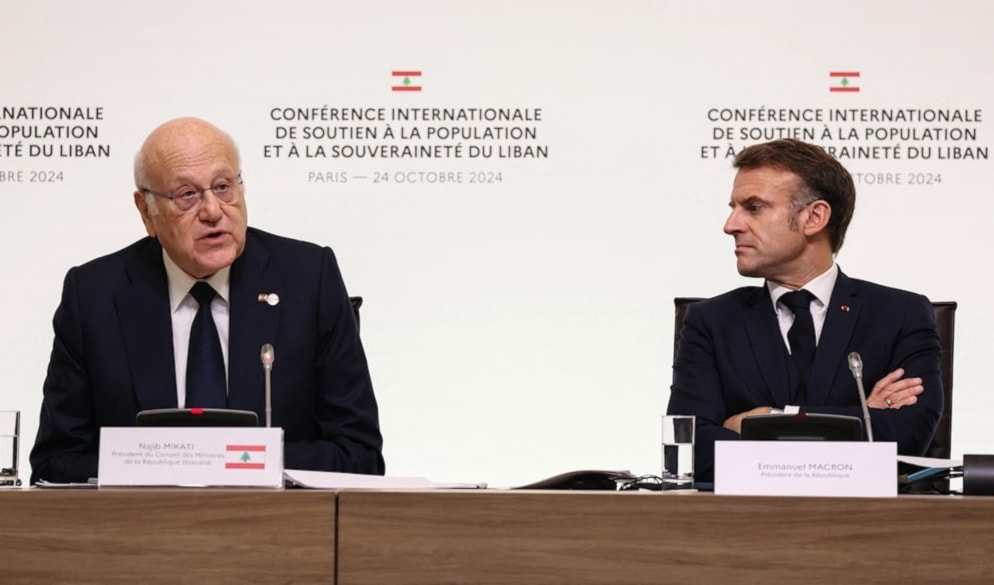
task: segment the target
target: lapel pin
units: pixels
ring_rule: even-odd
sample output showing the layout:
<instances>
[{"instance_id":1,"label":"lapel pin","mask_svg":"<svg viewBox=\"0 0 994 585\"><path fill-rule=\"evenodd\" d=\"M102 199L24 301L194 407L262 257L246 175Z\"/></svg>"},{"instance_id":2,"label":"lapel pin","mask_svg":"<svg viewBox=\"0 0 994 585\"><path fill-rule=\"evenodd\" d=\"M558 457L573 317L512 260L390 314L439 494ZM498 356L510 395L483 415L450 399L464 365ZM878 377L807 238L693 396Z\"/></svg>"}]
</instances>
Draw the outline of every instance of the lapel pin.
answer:
<instances>
[{"instance_id":1,"label":"lapel pin","mask_svg":"<svg viewBox=\"0 0 994 585\"><path fill-rule=\"evenodd\" d=\"M260 302L265 302L272 306L276 306L280 301L278 293L260 293L256 299Z\"/></svg>"},{"instance_id":2,"label":"lapel pin","mask_svg":"<svg viewBox=\"0 0 994 585\"><path fill-rule=\"evenodd\" d=\"M849 312L850 311L850 307L847 305L841 305L841 310L845 312Z\"/></svg>"}]
</instances>

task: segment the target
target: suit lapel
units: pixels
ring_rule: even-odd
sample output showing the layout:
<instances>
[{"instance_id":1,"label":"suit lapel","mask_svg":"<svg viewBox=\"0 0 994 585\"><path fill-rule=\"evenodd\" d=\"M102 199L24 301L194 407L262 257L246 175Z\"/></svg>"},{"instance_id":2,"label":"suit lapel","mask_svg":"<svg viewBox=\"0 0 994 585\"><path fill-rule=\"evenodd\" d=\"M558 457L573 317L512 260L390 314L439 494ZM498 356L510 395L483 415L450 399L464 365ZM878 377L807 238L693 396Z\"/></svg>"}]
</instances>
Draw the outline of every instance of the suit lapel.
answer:
<instances>
[{"instance_id":1,"label":"suit lapel","mask_svg":"<svg viewBox=\"0 0 994 585\"><path fill-rule=\"evenodd\" d=\"M814 406L818 406L826 404L839 372L843 370L839 366L847 361L846 349L852 337L861 309L861 304L857 294L855 283L840 271L826 312L824 324L809 376L808 395L808 403Z\"/></svg>"},{"instance_id":2,"label":"suit lapel","mask_svg":"<svg viewBox=\"0 0 994 585\"><path fill-rule=\"evenodd\" d=\"M744 333L749 341L749 346L768 391L773 398L775 404L786 404L790 402L793 382L788 375L789 371L786 349L767 287L765 285L758 288L753 296L748 300L745 314Z\"/></svg>"},{"instance_id":3,"label":"suit lapel","mask_svg":"<svg viewBox=\"0 0 994 585\"><path fill-rule=\"evenodd\" d=\"M266 268L269 261L269 252L257 235L250 230L247 235L245 251L232 266L230 279L229 354L229 408L255 411L260 417L260 423L264 424L265 409L264 376L260 355L262 346L267 343L275 345L278 353L277 334L281 305L271 296L269 302L260 295L277 295L283 292L275 279L268 275Z\"/></svg>"},{"instance_id":4,"label":"suit lapel","mask_svg":"<svg viewBox=\"0 0 994 585\"><path fill-rule=\"evenodd\" d=\"M168 287L161 248L155 240L149 239L125 265L131 284L116 294L115 301L119 326L125 343L126 353L138 409L175 408L177 404L174 357Z\"/></svg>"}]
</instances>

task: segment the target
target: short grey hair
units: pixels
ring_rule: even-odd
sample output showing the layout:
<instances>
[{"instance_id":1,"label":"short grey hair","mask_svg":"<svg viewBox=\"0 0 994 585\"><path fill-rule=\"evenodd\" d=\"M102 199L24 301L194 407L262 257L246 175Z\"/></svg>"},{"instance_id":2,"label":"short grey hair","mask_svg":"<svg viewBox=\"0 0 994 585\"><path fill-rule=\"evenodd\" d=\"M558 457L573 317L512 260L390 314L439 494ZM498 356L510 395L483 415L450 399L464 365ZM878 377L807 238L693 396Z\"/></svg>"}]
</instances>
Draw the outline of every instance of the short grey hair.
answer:
<instances>
[{"instance_id":1,"label":"short grey hair","mask_svg":"<svg viewBox=\"0 0 994 585\"><path fill-rule=\"evenodd\" d=\"M142 147L136 154L134 160L134 179L136 190L140 191L148 188L146 169L146 163ZM143 192L147 208L149 215L153 216L158 214L156 198L153 194L147 192Z\"/></svg>"},{"instance_id":2,"label":"short grey hair","mask_svg":"<svg viewBox=\"0 0 994 585\"><path fill-rule=\"evenodd\" d=\"M823 198L799 178L800 187L791 195L790 206L790 221L789 226L791 230L798 230L797 219L800 212L806 207L812 203Z\"/></svg>"}]
</instances>

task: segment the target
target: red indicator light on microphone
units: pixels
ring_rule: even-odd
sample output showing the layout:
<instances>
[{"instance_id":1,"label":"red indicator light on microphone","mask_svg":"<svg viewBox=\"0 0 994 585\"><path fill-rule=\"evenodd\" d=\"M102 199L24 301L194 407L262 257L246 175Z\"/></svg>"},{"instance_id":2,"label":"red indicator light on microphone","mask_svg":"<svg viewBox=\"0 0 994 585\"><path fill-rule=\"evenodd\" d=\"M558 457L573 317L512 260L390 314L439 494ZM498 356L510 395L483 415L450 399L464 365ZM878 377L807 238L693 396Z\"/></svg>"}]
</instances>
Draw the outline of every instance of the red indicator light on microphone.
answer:
<instances>
[{"instance_id":1,"label":"red indicator light on microphone","mask_svg":"<svg viewBox=\"0 0 994 585\"><path fill-rule=\"evenodd\" d=\"M204 414L204 409L202 408L191 408L189 412L193 415L200 415Z\"/></svg>"}]
</instances>

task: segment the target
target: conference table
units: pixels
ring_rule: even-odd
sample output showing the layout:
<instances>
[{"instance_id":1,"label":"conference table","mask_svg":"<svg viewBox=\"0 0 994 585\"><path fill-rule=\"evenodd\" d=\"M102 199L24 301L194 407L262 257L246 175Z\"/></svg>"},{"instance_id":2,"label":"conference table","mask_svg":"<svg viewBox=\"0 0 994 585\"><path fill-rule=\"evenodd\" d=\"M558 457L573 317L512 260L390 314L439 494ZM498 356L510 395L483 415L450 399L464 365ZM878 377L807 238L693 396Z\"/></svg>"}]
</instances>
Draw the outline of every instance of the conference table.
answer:
<instances>
[{"instance_id":1,"label":"conference table","mask_svg":"<svg viewBox=\"0 0 994 585\"><path fill-rule=\"evenodd\" d=\"M717 496L709 493L665 494L654 492L477 490L381 491L377 490L125 489L54 490L38 488L0 491L0 525L5 539L0 550L0 583L252 583L433 584L736 583L994 583L994 498L959 496L901 496L894 498L815 498Z\"/></svg>"},{"instance_id":2,"label":"conference table","mask_svg":"<svg viewBox=\"0 0 994 585\"><path fill-rule=\"evenodd\" d=\"M279 583L335 583L335 566L337 493L324 491L243 489L31 489L0 490L0 584L40 583L102 584L107 583L202 583L206 584Z\"/></svg>"}]
</instances>

